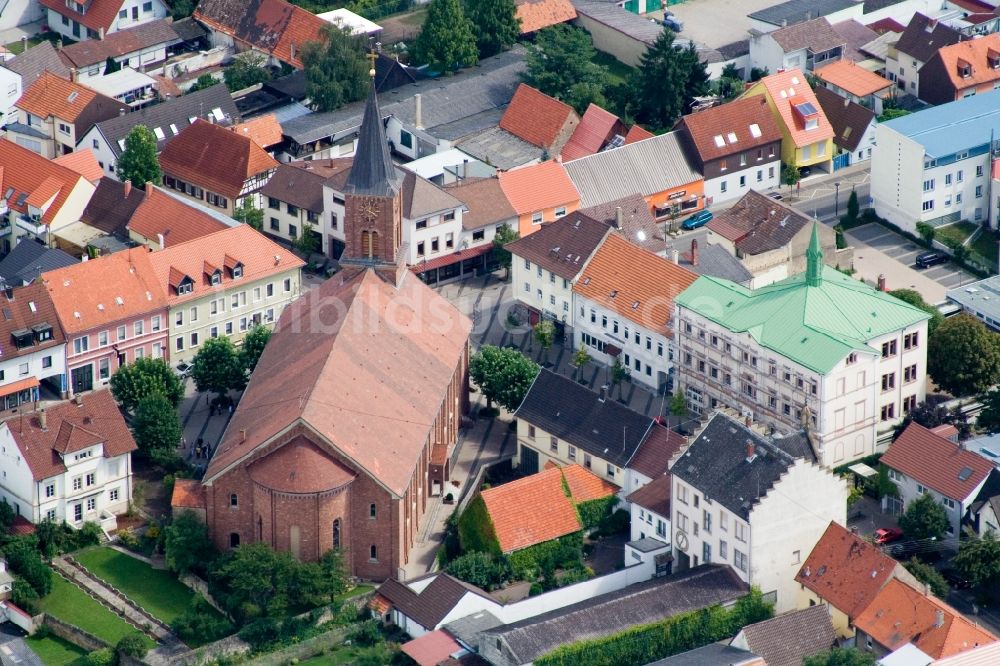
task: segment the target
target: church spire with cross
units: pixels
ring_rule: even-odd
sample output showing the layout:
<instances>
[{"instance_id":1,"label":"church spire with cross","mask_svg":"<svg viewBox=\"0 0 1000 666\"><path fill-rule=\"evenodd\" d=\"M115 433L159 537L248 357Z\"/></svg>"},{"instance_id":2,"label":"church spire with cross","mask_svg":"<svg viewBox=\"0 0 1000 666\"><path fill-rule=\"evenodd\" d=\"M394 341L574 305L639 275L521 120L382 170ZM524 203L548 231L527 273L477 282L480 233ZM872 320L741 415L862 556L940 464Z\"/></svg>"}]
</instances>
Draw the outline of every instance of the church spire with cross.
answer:
<instances>
[{"instance_id":1,"label":"church spire with cross","mask_svg":"<svg viewBox=\"0 0 1000 666\"><path fill-rule=\"evenodd\" d=\"M400 190L400 180L392 162L384 129L383 118L377 99L375 81L375 63L378 57L374 50L369 55L371 84L362 122L360 127L354 161L346 182L345 192L361 195L391 196Z\"/></svg>"},{"instance_id":2,"label":"church spire with cross","mask_svg":"<svg viewBox=\"0 0 1000 666\"><path fill-rule=\"evenodd\" d=\"M819 223L814 221L810 242L806 252L807 265L806 270L806 283L810 286L820 286L822 283L822 277L824 262L823 254L819 236Z\"/></svg>"}]
</instances>

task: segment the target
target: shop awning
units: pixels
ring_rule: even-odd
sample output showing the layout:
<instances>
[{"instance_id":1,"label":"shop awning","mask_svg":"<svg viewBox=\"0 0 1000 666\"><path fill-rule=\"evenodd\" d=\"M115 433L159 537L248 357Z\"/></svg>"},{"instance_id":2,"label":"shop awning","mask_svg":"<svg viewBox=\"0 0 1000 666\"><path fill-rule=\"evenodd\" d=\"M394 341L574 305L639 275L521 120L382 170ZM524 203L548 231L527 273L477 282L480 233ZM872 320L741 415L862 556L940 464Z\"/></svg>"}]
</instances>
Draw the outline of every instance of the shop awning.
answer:
<instances>
[{"instance_id":1,"label":"shop awning","mask_svg":"<svg viewBox=\"0 0 1000 666\"><path fill-rule=\"evenodd\" d=\"M480 256L492 250L493 246L491 243L471 248L470 248L432 259L412 266L411 270L418 274L453 264L462 261Z\"/></svg>"},{"instance_id":2,"label":"shop awning","mask_svg":"<svg viewBox=\"0 0 1000 666\"><path fill-rule=\"evenodd\" d=\"M856 463L848 466L848 470L863 478L870 478L878 475L878 471L863 463Z\"/></svg>"},{"instance_id":3,"label":"shop awning","mask_svg":"<svg viewBox=\"0 0 1000 666\"><path fill-rule=\"evenodd\" d=\"M35 377L30 377L12 383L0 386L0 397L2 397L40 386L39 385L39 380Z\"/></svg>"},{"instance_id":4,"label":"shop awning","mask_svg":"<svg viewBox=\"0 0 1000 666\"><path fill-rule=\"evenodd\" d=\"M605 345L604 353L611 357L618 357L622 351L619 347L609 343Z\"/></svg>"}]
</instances>

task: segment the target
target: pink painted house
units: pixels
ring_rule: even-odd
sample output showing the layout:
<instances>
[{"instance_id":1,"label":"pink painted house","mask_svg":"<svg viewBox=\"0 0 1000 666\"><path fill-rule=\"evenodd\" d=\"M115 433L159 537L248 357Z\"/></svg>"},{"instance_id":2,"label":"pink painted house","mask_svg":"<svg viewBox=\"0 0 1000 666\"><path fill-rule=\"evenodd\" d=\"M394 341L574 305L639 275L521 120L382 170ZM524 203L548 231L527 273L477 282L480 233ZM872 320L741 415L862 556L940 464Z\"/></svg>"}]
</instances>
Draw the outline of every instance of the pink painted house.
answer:
<instances>
[{"instance_id":1,"label":"pink painted house","mask_svg":"<svg viewBox=\"0 0 1000 666\"><path fill-rule=\"evenodd\" d=\"M149 260L149 249L137 247L45 273L43 277L66 336L67 391L69 395L107 386L112 374L122 365L147 356L168 358L168 328L166 298L160 286L150 276L154 275Z\"/></svg>"}]
</instances>

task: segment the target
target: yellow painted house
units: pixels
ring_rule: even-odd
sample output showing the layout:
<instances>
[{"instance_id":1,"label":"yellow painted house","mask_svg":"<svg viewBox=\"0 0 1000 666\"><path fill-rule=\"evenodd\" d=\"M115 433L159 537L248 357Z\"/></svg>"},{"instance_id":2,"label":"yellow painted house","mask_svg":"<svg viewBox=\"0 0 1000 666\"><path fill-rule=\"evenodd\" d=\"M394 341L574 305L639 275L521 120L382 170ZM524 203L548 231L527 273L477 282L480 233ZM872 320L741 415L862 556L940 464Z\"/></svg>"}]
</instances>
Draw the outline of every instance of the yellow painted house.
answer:
<instances>
[{"instance_id":1,"label":"yellow painted house","mask_svg":"<svg viewBox=\"0 0 1000 666\"><path fill-rule=\"evenodd\" d=\"M817 167L826 171L832 171L833 143L834 132L803 73L797 69L792 69L762 78L744 93L743 97L760 95L764 96L782 132L781 158L783 163L800 168L806 166Z\"/></svg>"}]
</instances>

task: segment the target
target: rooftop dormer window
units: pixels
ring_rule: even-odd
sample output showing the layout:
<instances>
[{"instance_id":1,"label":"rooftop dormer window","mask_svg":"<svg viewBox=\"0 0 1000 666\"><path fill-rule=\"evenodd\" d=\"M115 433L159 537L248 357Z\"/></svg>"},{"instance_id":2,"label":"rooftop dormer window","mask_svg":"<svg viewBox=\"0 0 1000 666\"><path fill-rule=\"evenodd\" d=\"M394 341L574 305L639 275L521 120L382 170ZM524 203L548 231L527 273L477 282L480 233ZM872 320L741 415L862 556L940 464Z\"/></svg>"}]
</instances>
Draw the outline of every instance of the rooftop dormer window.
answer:
<instances>
[{"instance_id":1,"label":"rooftop dormer window","mask_svg":"<svg viewBox=\"0 0 1000 666\"><path fill-rule=\"evenodd\" d=\"M31 331L33 332L35 341L40 342L44 342L53 339L52 326L46 323L42 323L32 327Z\"/></svg>"},{"instance_id":2,"label":"rooftop dormer window","mask_svg":"<svg viewBox=\"0 0 1000 666\"><path fill-rule=\"evenodd\" d=\"M17 349L21 349L32 346L34 338L33 339L32 331L28 329L19 329L12 332L12 338Z\"/></svg>"},{"instance_id":3,"label":"rooftop dormer window","mask_svg":"<svg viewBox=\"0 0 1000 666\"><path fill-rule=\"evenodd\" d=\"M970 78L972 75L972 67L971 63L963 60L959 60L957 64L957 69L958 75L962 78Z\"/></svg>"},{"instance_id":4,"label":"rooftop dormer window","mask_svg":"<svg viewBox=\"0 0 1000 666\"><path fill-rule=\"evenodd\" d=\"M987 53L987 60L988 66L992 69L1000 69L1000 51L989 49Z\"/></svg>"},{"instance_id":5,"label":"rooftop dormer window","mask_svg":"<svg viewBox=\"0 0 1000 666\"><path fill-rule=\"evenodd\" d=\"M220 272L217 271L210 275L210 284L214 286L222 283L222 277Z\"/></svg>"}]
</instances>

